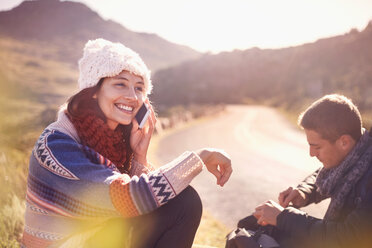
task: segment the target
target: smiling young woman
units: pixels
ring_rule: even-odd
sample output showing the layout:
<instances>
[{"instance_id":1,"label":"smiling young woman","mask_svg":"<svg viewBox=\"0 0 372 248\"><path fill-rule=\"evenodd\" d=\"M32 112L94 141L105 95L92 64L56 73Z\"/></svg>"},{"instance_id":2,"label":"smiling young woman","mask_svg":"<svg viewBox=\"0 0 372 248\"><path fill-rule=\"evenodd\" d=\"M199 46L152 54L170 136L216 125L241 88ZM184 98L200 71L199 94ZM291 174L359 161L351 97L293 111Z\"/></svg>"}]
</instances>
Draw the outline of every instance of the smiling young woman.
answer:
<instances>
[{"instance_id":1,"label":"smiling young woman","mask_svg":"<svg viewBox=\"0 0 372 248\"><path fill-rule=\"evenodd\" d=\"M146 98L145 86L142 77L133 74L127 71L123 71L118 75L111 78L104 78L102 86L94 96L98 101L98 105L103 112L107 120L107 123L110 128L114 130L118 124L129 125L132 121L135 114L143 103Z\"/></svg>"},{"instance_id":2,"label":"smiling young woman","mask_svg":"<svg viewBox=\"0 0 372 248\"><path fill-rule=\"evenodd\" d=\"M201 216L201 201L195 190L189 186L190 181L205 167L217 178L217 184L223 186L228 180L232 172L230 158L222 151L214 149L202 149L195 152L185 152L173 161L154 170L147 160L147 152L154 129L156 118L147 95L151 92L152 86L149 71L138 54L121 44L100 39L86 43L83 56L79 62L79 92L71 97L60 111L57 120L46 128L36 143L30 159L27 192L27 204L22 247L164 247L191 247ZM149 106L151 113L144 127L140 129L135 117L143 102Z\"/></svg>"}]
</instances>

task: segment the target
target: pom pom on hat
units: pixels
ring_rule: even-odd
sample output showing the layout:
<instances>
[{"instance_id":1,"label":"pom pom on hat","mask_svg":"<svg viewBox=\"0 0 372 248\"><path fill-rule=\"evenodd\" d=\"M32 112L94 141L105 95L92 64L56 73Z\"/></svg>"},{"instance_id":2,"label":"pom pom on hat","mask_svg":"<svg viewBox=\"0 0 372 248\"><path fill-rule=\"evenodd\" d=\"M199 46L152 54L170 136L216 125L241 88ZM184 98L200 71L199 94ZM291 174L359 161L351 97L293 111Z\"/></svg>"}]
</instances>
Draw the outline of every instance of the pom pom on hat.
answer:
<instances>
[{"instance_id":1,"label":"pom pom on hat","mask_svg":"<svg viewBox=\"0 0 372 248\"><path fill-rule=\"evenodd\" d=\"M86 43L83 56L79 61L79 77L78 82L80 90L97 85L100 79L106 77L112 77L117 75L124 70L128 71L138 76L141 76L144 81L147 94L151 93L152 87L150 76L151 72L150 71L137 53L130 49L119 43L115 43L99 38L101 39L91 40Z\"/></svg>"}]
</instances>

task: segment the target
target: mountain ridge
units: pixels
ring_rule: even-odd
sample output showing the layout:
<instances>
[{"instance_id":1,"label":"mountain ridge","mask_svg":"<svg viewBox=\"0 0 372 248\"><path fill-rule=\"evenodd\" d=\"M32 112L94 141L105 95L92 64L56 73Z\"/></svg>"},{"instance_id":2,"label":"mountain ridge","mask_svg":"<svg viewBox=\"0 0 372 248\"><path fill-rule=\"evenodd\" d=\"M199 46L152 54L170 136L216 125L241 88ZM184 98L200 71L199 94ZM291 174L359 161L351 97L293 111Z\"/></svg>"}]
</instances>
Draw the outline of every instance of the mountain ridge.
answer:
<instances>
[{"instance_id":1,"label":"mountain ridge","mask_svg":"<svg viewBox=\"0 0 372 248\"><path fill-rule=\"evenodd\" d=\"M296 46L278 49L266 49L254 48L221 53L214 55L204 55L200 58L192 61L187 61L179 65L156 72L153 78L154 86L154 102L161 105L212 103L245 103L249 102L262 103L267 103L274 106L282 106L286 108L300 109L313 100L325 94L336 92L350 96L363 109L372 109L372 51L372 20L362 31L352 30L348 33L332 37L319 39L315 42Z\"/></svg>"},{"instance_id":2,"label":"mountain ridge","mask_svg":"<svg viewBox=\"0 0 372 248\"><path fill-rule=\"evenodd\" d=\"M120 24L111 20L105 20L98 14L82 3L77 2L53 0L35 0L33 1L25 1L16 7L10 10L0 12L0 37L9 37L26 42L35 41L40 42L40 49L51 43L58 46L60 51L57 59L70 62L75 64L82 54L82 49L87 40L98 38L104 38L116 42L120 42L139 53L149 67L154 71L191 59L197 58L200 53L186 46L169 42L155 34L139 33L131 31Z\"/></svg>"}]
</instances>

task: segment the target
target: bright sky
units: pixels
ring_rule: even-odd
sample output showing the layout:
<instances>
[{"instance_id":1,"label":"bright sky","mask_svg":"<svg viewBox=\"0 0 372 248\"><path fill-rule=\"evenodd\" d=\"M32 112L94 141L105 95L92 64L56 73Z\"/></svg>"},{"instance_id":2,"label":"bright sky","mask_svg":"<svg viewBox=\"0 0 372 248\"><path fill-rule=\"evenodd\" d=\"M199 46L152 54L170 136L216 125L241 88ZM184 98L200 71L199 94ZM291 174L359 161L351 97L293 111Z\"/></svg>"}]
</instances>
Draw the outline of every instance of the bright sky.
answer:
<instances>
[{"instance_id":1,"label":"bright sky","mask_svg":"<svg viewBox=\"0 0 372 248\"><path fill-rule=\"evenodd\" d=\"M320 38L343 34L354 28L363 30L372 18L372 0L155 0L75 0L86 4L104 18L116 21L132 31L154 33L172 42L186 45L203 52L230 51L234 49L245 49L253 47L268 48L275 48L292 46L315 41ZM23 0L0 0L0 10L9 9L19 4Z\"/></svg>"}]
</instances>

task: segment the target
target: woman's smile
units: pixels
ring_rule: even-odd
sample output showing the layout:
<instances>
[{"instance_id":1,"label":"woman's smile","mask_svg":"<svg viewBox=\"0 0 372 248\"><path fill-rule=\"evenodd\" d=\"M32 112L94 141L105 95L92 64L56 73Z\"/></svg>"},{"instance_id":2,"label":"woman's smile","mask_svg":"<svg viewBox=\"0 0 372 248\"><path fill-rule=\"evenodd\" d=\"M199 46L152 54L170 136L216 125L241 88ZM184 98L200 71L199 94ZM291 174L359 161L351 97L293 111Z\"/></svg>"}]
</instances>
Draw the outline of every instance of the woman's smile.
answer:
<instances>
[{"instance_id":1,"label":"woman's smile","mask_svg":"<svg viewBox=\"0 0 372 248\"><path fill-rule=\"evenodd\" d=\"M116 107L122 111L129 114L132 114L133 110L133 107L127 105L121 104L115 104Z\"/></svg>"},{"instance_id":2,"label":"woman's smile","mask_svg":"<svg viewBox=\"0 0 372 248\"><path fill-rule=\"evenodd\" d=\"M146 97L146 91L142 77L133 74L127 71L122 71L118 76L105 78L99 91L94 96L97 100L100 108L104 114L107 120L107 123L111 129L115 129L120 124L125 125L129 125L132 121L138 108L142 105Z\"/></svg>"}]
</instances>

